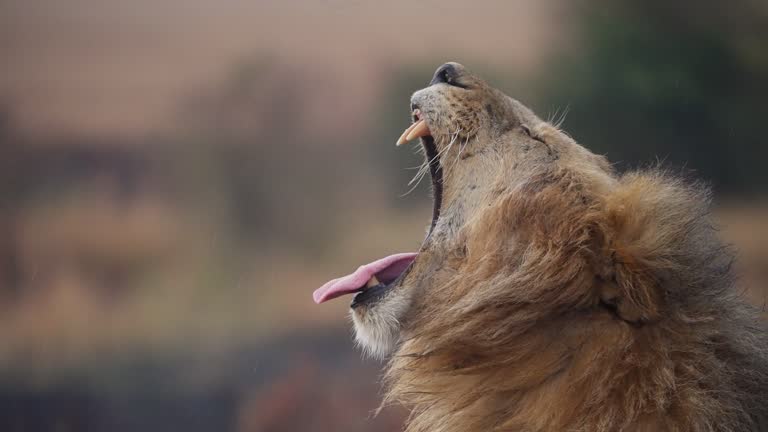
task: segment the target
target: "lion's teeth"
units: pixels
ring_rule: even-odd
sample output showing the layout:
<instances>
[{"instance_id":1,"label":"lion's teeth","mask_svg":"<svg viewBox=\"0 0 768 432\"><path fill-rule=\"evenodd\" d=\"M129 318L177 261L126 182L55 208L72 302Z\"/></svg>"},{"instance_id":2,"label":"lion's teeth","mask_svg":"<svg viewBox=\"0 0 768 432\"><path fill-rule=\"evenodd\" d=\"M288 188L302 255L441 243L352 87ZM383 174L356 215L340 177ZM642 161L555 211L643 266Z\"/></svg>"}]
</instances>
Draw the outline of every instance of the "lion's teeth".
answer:
<instances>
[{"instance_id":1,"label":"lion's teeth","mask_svg":"<svg viewBox=\"0 0 768 432\"><path fill-rule=\"evenodd\" d=\"M405 130L396 143L397 146L404 144L416 138L425 136L430 135L430 131L425 121L420 119L411 125Z\"/></svg>"},{"instance_id":2,"label":"lion's teeth","mask_svg":"<svg viewBox=\"0 0 768 432\"><path fill-rule=\"evenodd\" d=\"M406 138L409 133L413 128L415 124L411 124L401 135L396 143L396 147L406 143L407 142Z\"/></svg>"},{"instance_id":3,"label":"lion's teeth","mask_svg":"<svg viewBox=\"0 0 768 432\"><path fill-rule=\"evenodd\" d=\"M370 288L380 284L379 280L377 279L375 275L373 275L368 281L366 284L366 288Z\"/></svg>"},{"instance_id":4,"label":"lion's teeth","mask_svg":"<svg viewBox=\"0 0 768 432\"><path fill-rule=\"evenodd\" d=\"M415 123L406 137L406 142L416 138L426 136L430 134L430 131L425 121L424 120L420 120Z\"/></svg>"}]
</instances>

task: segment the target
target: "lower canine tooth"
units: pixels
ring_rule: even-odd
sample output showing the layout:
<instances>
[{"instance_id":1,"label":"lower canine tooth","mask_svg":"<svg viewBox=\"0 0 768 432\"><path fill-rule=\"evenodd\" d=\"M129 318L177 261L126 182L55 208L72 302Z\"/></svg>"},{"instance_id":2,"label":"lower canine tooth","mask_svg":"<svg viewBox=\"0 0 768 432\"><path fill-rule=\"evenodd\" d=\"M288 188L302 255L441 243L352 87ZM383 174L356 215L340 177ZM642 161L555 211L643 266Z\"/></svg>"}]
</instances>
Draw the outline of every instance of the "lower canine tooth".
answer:
<instances>
[{"instance_id":1,"label":"lower canine tooth","mask_svg":"<svg viewBox=\"0 0 768 432\"><path fill-rule=\"evenodd\" d=\"M366 288L370 288L380 284L379 280L377 279L375 275L371 277L366 284Z\"/></svg>"}]
</instances>

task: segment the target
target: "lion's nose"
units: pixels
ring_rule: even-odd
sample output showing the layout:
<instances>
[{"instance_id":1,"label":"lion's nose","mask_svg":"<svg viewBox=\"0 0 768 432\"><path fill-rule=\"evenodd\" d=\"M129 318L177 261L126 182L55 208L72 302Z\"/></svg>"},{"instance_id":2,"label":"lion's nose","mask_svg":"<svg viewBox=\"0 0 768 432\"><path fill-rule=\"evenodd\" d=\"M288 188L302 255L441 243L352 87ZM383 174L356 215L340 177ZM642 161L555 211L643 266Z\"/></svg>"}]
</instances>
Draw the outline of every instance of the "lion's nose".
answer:
<instances>
[{"instance_id":1,"label":"lion's nose","mask_svg":"<svg viewBox=\"0 0 768 432\"><path fill-rule=\"evenodd\" d=\"M444 64L437 69L430 83L432 85L442 83L453 85L458 85L458 81L464 72L464 68L460 63L450 62Z\"/></svg>"}]
</instances>

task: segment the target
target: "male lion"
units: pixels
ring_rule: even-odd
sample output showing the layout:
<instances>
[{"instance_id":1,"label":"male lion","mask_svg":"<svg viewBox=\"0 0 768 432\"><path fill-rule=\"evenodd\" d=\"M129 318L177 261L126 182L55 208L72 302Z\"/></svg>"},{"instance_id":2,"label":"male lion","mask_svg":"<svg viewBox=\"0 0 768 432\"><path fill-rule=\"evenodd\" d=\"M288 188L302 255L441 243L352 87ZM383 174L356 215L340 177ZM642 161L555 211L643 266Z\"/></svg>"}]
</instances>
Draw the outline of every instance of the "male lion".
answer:
<instances>
[{"instance_id":1,"label":"male lion","mask_svg":"<svg viewBox=\"0 0 768 432\"><path fill-rule=\"evenodd\" d=\"M416 92L411 99L413 122L398 143L421 138L434 190L433 219L419 252L393 255L363 266L350 275L329 282L314 293L317 303L356 291L351 306L357 341L376 357L391 354L386 377L388 402L399 401L413 409L406 430L415 431L768 431L768 338L758 313L741 300L731 281L731 256L718 239L709 219L709 190L655 170L617 175L605 158L593 154L519 103L465 70L461 64L447 63L438 69L428 87Z\"/></svg>"}]
</instances>

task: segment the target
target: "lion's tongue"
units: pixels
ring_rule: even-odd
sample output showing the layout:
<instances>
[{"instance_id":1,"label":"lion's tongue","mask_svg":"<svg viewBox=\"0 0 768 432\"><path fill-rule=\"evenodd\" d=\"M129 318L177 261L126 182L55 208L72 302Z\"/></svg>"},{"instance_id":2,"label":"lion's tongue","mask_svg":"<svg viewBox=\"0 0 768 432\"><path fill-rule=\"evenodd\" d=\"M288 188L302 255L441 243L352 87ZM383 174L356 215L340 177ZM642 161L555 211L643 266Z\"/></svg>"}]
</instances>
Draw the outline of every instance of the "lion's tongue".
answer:
<instances>
[{"instance_id":1,"label":"lion's tongue","mask_svg":"<svg viewBox=\"0 0 768 432\"><path fill-rule=\"evenodd\" d=\"M339 278L334 279L326 283L321 287L314 291L313 296L315 302L319 304L343 295L355 292L360 291L374 275L385 284L392 282L402 273L415 258L418 253L398 253L380 259L360 267L355 272Z\"/></svg>"}]
</instances>

